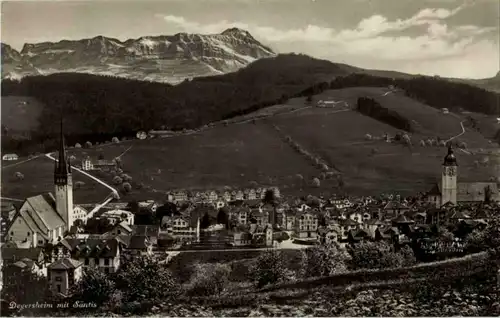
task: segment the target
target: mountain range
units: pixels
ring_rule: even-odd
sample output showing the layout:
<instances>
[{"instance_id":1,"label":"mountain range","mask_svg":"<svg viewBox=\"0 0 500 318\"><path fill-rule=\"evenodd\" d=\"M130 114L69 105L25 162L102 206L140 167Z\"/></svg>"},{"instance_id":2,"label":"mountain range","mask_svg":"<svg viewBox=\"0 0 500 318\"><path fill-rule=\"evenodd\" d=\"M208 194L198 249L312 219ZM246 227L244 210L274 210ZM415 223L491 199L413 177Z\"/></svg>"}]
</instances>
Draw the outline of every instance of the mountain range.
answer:
<instances>
[{"instance_id":1,"label":"mountain range","mask_svg":"<svg viewBox=\"0 0 500 318\"><path fill-rule=\"evenodd\" d=\"M142 80L171 83L175 84L194 77L216 75L235 71L260 58L271 57L276 55L272 50L253 38L249 32L236 28L230 28L219 34L205 35L181 33L169 36L147 36L136 39L129 39L123 42L117 39L102 36L74 41L64 40L58 42L26 43L20 52L2 42L2 79L6 78L15 79L33 75L45 75L63 72L88 73L98 75L107 75Z\"/></svg>"}]
</instances>

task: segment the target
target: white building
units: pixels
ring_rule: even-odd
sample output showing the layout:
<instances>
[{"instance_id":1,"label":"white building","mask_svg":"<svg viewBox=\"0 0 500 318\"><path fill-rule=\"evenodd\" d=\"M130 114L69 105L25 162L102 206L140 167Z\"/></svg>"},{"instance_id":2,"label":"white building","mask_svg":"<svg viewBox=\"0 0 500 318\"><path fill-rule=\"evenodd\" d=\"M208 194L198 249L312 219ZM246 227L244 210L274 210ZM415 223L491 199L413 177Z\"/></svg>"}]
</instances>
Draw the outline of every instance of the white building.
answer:
<instances>
[{"instance_id":1,"label":"white building","mask_svg":"<svg viewBox=\"0 0 500 318\"><path fill-rule=\"evenodd\" d=\"M111 218L122 219L129 225L134 225L135 216L132 212L123 210L115 209L116 210L105 211L102 215L102 217Z\"/></svg>"},{"instance_id":2,"label":"white building","mask_svg":"<svg viewBox=\"0 0 500 318\"><path fill-rule=\"evenodd\" d=\"M5 154L4 156L3 154L2 160L9 161L15 161L19 159L18 155L16 154Z\"/></svg>"}]
</instances>

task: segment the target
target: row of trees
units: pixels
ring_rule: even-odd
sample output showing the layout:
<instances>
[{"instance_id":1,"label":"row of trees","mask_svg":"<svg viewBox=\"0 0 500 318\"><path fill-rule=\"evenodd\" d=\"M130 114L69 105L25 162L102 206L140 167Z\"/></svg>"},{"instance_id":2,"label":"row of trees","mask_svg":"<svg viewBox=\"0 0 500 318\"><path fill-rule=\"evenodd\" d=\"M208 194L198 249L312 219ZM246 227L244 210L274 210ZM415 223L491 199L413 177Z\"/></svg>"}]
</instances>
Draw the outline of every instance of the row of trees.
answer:
<instances>
[{"instance_id":1,"label":"row of trees","mask_svg":"<svg viewBox=\"0 0 500 318\"><path fill-rule=\"evenodd\" d=\"M375 100L371 98L362 97L358 98L357 105L357 110L364 115L369 116L377 120L387 124L398 129L404 130L408 132L412 132L413 128L410 121L395 111L389 109L382 106Z\"/></svg>"}]
</instances>

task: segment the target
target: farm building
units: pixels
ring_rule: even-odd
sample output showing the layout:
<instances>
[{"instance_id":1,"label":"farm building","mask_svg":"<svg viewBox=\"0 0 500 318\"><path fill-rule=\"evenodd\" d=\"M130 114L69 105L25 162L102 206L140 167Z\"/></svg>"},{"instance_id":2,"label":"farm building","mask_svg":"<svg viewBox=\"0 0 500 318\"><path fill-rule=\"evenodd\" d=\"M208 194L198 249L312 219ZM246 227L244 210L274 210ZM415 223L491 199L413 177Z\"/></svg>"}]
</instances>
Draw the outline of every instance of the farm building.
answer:
<instances>
[{"instance_id":1,"label":"farm building","mask_svg":"<svg viewBox=\"0 0 500 318\"><path fill-rule=\"evenodd\" d=\"M3 154L2 160L9 161L14 161L19 159L18 155L16 154L5 154L4 156Z\"/></svg>"}]
</instances>

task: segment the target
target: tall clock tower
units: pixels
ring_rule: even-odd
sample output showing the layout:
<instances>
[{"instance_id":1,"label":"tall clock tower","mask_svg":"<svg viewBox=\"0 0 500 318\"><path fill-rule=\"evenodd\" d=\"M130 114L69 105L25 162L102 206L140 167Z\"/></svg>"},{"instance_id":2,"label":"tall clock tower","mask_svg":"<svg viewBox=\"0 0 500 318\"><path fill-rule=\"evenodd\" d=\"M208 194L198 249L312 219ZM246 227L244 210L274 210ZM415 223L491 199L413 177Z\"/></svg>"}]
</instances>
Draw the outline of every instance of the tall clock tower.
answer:
<instances>
[{"instance_id":1,"label":"tall clock tower","mask_svg":"<svg viewBox=\"0 0 500 318\"><path fill-rule=\"evenodd\" d=\"M457 170L458 164L451 145L448 148L448 152L444 159L442 173L441 194L442 192L441 203L443 205L449 202L456 204L457 202Z\"/></svg>"},{"instance_id":2,"label":"tall clock tower","mask_svg":"<svg viewBox=\"0 0 500 318\"><path fill-rule=\"evenodd\" d=\"M71 167L66 157L66 151L64 143L63 129L61 120L59 153L58 160L55 164L54 178L55 188L56 209L65 222L66 230L70 230L74 222L73 198L72 179Z\"/></svg>"}]
</instances>

